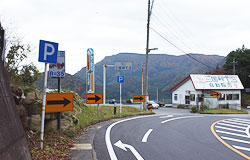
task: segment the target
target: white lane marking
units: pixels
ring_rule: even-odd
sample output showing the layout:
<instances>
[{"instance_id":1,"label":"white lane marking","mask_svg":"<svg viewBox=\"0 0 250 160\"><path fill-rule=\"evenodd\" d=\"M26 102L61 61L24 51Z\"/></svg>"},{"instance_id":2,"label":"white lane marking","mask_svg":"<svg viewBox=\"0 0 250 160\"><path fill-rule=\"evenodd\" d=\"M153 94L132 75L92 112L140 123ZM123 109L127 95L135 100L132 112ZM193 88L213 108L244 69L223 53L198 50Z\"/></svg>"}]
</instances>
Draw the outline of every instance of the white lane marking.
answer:
<instances>
[{"instance_id":1,"label":"white lane marking","mask_svg":"<svg viewBox=\"0 0 250 160\"><path fill-rule=\"evenodd\" d=\"M126 147L127 148L131 150L131 151L137 159L138 160L144 160L142 157L136 150L133 146L126 144L122 143L120 139L119 141L117 141L114 145L120 148L120 149L124 149L122 150L127 151Z\"/></svg>"},{"instance_id":2,"label":"white lane marking","mask_svg":"<svg viewBox=\"0 0 250 160\"><path fill-rule=\"evenodd\" d=\"M247 144L250 144L250 142L248 141L238 139L227 137L221 136L222 139L233 141Z\"/></svg>"},{"instance_id":3,"label":"white lane marking","mask_svg":"<svg viewBox=\"0 0 250 160\"><path fill-rule=\"evenodd\" d=\"M246 124L237 123L235 122L223 121L223 123L227 123L232 124L243 126L249 126Z\"/></svg>"},{"instance_id":4,"label":"white lane marking","mask_svg":"<svg viewBox=\"0 0 250 160\"><path fill-rule=\"evenodd\" d=\"M245 131L248 136L249 137L250 137L250 133L249 132L250 126L248 126Z\"/></svg>"},{"instance_id":5,"label":"white lane marking","mask_svg":"<svg viewBox=\"0 0 250 160\"><path fill-rule=\"evenodd\" d=\"M227 124L220 122L218 123L217 124L225 126L229 126L230 127L244 129L244 131L247 127L238 126L234 125Z\"/></svg>"},{"instance_id":6,"label":"white lane marking","mask_svg":"<svg viewBox=\"0 0 250 160\"><path fill-rule=\"evenodd\" d=\"M112 144L111 145L110 135L112 127L113 127L118 124L123 122L136 119L149 117L160 116L158 115L152 115L148 116L135 117L127 119L126 119L119 121L116 122L110 125L107 129L105 135L105 140L109 155L110 155L111 160L118 160L114 151Z\"/></svg>"},{"instance_id":7,"label":"white lane marking","mask_svg":"<svg viewBox=\"0 0 250 160\"><path fill-rule=\"evenodd\" d=\"M228 132L223 131L219 130L216 130L216 132L230 135L238 136L239 137L250 138L250 137L249 137L246 135L239 134Z\"/></svg>"},{"instance_id":8,"label":"white lane marking","mask_svg":"<svg viewBox=\"0 0 250 160\"><path fill-rule=\"evenodd\" d=\"M246 119L236 118L233 119L238 120L239 120L247 122L250 122L250 120Z\"/></svg>"},{"instance_id":9,"label":"white lane marking","mask_svg":"<svg viewBox=\"0 0 250 160\"><path fill-rule=\"evenodd\" d=\"M232 120L228 120L226 121L233 122L234 122L246 125L250 125L250 123L249 122L239 121L241 120L236 120L230 119Z\"/></svg>"},{"instance_id":10,"label":"white lane marking","mask_svg":"<svg viewBox=\"0 0 250 160\"><path fill-rule=\"evenodd\" d=\"M194 118L205 117L203 116L186 116L184 117L178 117L166 120L161 122L162 124L167 122L179 119L190 118Z\"/></svg>"},{"instance_id":11,"label":"white lane marking","mask_svg":"<svg viewBox=\"0 0 250 160\"><path fill-rule=\"evenodd\" d=\"M239 146L233 145L234 148L246 151L250 151L250 148L243 147Z\"/></svg>"},{"instance_id":12,"label":"white lane marking","mask_svg":"<svg viewBox=\"0 0 250 160\"><path fill-rule=\"evenodd\" d=\"M244 130L233 129L231 128L223 127L216 125L215 128L225 129L226 130L238 132L245 133L247 132Z\"/></svg>"},{"instance_id":13,"label":"white lane marking","mask_svg":"<svg viewBox=\"0 0 250 160\"><path fill-rule=\"evenodd\" d=\"M142 140L142 142L147 142L147 140L150 134L153 130L154 129L149 129L145 134Z\"/></svg>"},{"instance_id":14,"label":"white lane marking","mask_svg":"<svg viewBox=\"0 0 250 160\"><path fill-rule=\"evenodd\" d=\"M162 119L166 118L170 118L174 116L172 115L166 115L168 116L163 116L158 118L164 118Z\"/></svg>"}]
</instances>

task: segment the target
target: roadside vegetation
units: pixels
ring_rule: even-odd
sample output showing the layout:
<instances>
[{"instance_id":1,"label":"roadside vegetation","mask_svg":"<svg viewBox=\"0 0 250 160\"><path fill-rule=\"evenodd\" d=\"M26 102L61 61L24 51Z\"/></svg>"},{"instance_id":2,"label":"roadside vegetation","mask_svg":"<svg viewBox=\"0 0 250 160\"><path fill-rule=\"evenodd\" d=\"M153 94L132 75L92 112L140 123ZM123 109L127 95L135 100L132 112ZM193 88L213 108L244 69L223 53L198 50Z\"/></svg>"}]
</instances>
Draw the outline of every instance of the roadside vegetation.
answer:
<instances>
[{"instance_id":1,"label":"roadside vegetation","mask_svg":"<svg viewBox=\"0 0 250 160\"><path fill-rule=\"evenodd\" d=\"M230 109L226 109L220 108L222 109L207 109L203 111L200 111L201 114L248 114L248 112L246 110L242 109L243 110Z\"/></svg>"},{"instance_id":2,"label":"roadside vegetation","mask_svg":"<svg viewBox=\"0 0 250 160\"><path fill-rule=\"evenodd\" d=\"M122 114L119 113L120 109L121 108L117 107L116 115L114 115L114 106L99 106L99 119L97 113L97 106L88 106L81 104L82 109L82 113L77 114L77 118L79 119L79 123L66 130L58 131L53 131L45 132L44 145L44 150L40 150L40 139L39 134L33 134L29 131L26 132L29 138L29 144L31 153L33 159L70 159L69 155L70 149L73 145L75 139L84 131L88 129L88 126L97 123L101 121L108 120L114 118L129 116L133 116L143 114L154 114L150 111L142 111L142 112L138 109L132 107L126 106L122 106ZM64 112L67 114L72 114L72 112Z\"/></svg>"}]
</instances>

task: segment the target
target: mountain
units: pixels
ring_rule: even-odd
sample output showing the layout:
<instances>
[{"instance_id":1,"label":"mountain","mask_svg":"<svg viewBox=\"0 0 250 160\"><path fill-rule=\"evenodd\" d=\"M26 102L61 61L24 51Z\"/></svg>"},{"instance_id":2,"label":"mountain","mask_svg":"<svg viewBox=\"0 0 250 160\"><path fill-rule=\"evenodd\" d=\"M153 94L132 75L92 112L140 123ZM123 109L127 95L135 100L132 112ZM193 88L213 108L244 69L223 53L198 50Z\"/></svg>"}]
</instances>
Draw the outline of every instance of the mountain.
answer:
<instances>
[{"instance_id":1,"label":"mountain","mask_svg":"<svg viewBox=\"0 0 250 160\"><path fill-rule=\"evenodd\" d=\"M159 90L159 100L163 99L170 99L170 95L169 90L176 84L181 80L191 73L203 73L214 70L216 67L221 66L225 63L225 57L216 55L191 54L178 56L163 54L150 54L149 57L148 70L149 94L151 95L151 99L156 99L156 93L157 87ZM106 87L107 99L115 98L117 101L119 98L119 85L116 81L117 76L121 75L125 76L125 82L122 86L122 96L124 100L127 99L132 98L132 95L137 94L141 94L142 68L142 64L145 64L145 54L129 53L121 53L111 56L107 56L101 61L95 64L95 75L96 93L102 93L103 73L103 65L106 64L112 65L116 62L132 62L133 65L132 70L126 71L122 71L116 70L112 67L107 68L106 73ZM73 76L82 79L86 84L86 67L84 67ZM145 72L145 66L144 69Z\"/></svg>"},{"instance_id":2,"label":"mountain","mask_svg":"<svg viewBox=\"0 0 250 160\"><path fill-rule=\"evenodd\" d=\"M81 79L72 75L66 73L65 78L61 78L61 88L64 89L69 89L76 92L77 92L83 99L86 93L86 83ZM57 89L58 87L58 79L56 78L52 78L48 77L48 81L47 86L49 89ZM44 74L43 73L35 83L35 85L41 89L43 89L44 78Z\"/></svg>"}]
</instances>

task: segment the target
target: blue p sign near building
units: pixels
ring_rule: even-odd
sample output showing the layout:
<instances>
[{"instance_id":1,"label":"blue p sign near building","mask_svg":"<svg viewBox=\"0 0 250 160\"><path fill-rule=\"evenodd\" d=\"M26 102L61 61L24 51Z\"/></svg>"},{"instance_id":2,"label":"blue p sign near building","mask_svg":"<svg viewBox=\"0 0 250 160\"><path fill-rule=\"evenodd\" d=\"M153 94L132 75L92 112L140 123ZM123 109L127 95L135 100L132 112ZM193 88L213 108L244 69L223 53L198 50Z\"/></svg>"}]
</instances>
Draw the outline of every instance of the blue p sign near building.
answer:
<instances>
[{"instance_id":1,"label":"blue p sign near building","mask_svg":"<svg viewBox=\"0 0 250 160\"><path fill-rule=\"evenodd\" d=\"M124 76L117 76L117 83L124 83L125 79L124 81Z\"/></svg>"},{"instance_id":2,"label":"blue p sign near building","mask_svg":"<svg viewBox=\"0 0 250 160\"><path fill-rule=\"evenodd\" d=\"M52 42L41 40L40 39L39 50L39 60L37 61L41 62L50 63L56 64L57 62L58 47L58 43Z\"/></svg>"}]
</instances>

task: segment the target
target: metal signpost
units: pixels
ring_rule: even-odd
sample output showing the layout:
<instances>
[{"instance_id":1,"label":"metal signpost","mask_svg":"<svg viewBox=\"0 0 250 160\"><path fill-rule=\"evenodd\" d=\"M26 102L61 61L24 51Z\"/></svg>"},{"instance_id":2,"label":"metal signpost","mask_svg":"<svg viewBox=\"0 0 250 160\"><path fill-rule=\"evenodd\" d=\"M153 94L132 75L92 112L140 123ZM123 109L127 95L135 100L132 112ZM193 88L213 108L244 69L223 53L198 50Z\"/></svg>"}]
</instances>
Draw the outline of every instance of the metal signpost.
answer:
<instances>
[{"instance_id":1,"label":"metal signpost","mask_svg":"<svg viewBox=\"0 0 250 160\"><path fill-rule=\"evenodd\" d=\"M115 62L115 67L114 65L115 69L116 70L132 70L132 62Z\"/></svg>"},{"instance_id":2,"label":"metal signpost","mask_svg":"<svg viewBox=\"0 0 250 160\"><path fill-rule=\"evenodd\" d=\"M58 93L62 92L61 91L61 78L64 78L65 76L65 51L58 51L57 62L57 64L49 64L49 77L53 78L57 78L58 80ZM61 115L60 111L57 115L57 129L60 130L61 128Z\"/></svg>"},{"instance_id":3,"label":"metal signpost","mask_svg":"<svg viewBox=\"0 0 250 160\"><path fill-rule=\"evenodd\" d=\"M58 47L58 43L41 40L40 39L39 50L39 57L38 61L40 62L44 62L45 64L45 68L44 75L45 73L44 80L43 98L42 110L42 114L41 129L41 137L40 135L41 141L41 149L43 149L43 145L44 129L45 111L46 100L46 96L47 80L48 71L47 70L47 63L51 63L56 64L57 62Z\"/></svg>"},{"instance_id":4,"label":"metal signpost","mask_svg":"<svg viewBox=\"0 0 250 160\"><path fill-rule=\"evenodd\" d=\"M122 83L124 83L125 82L124 77L125 76L117 76L117 83L121 84L120 85L120 115L122 112L122 108L121 104L122 100Z\"/></svg>"},{"instance_id":5,"label":"metal signpost","mask_svg":"<svg viewBox=\"0 0 250 160\"><path fill-rule=\"evenodd\" d=\"M103 94L101 93L87 93L86 96L86 103L89 104L97 104L97 116L99 120L99 104L102 104L103 102Z\"/></svg>"},{"instance_id":6,"label":"metal signpost","mask_svg":"<svg viewBox=\"0 0 250 160\"><path fill-rule=\"evenodd\" d=\"M87 77L86 89L87 93L94 93L95 91L94 76L95 69L94 66L94 50L92 48L88 48L90 49L87 49L87 62L86 73L87 71L86 77L87 75L86 79Z\"/></svg>"},{"instance_id":7,"label":"metal signpost","mask_svg":"<svg viewBox=\"0 0 250 160\"><path fill-rule=\"evenodd\" d=\"M57 64L49 64L49 77L56 78L64 78L65 76L65 51L58 51L57 62Z\"/></svg>"}]
</instances>

